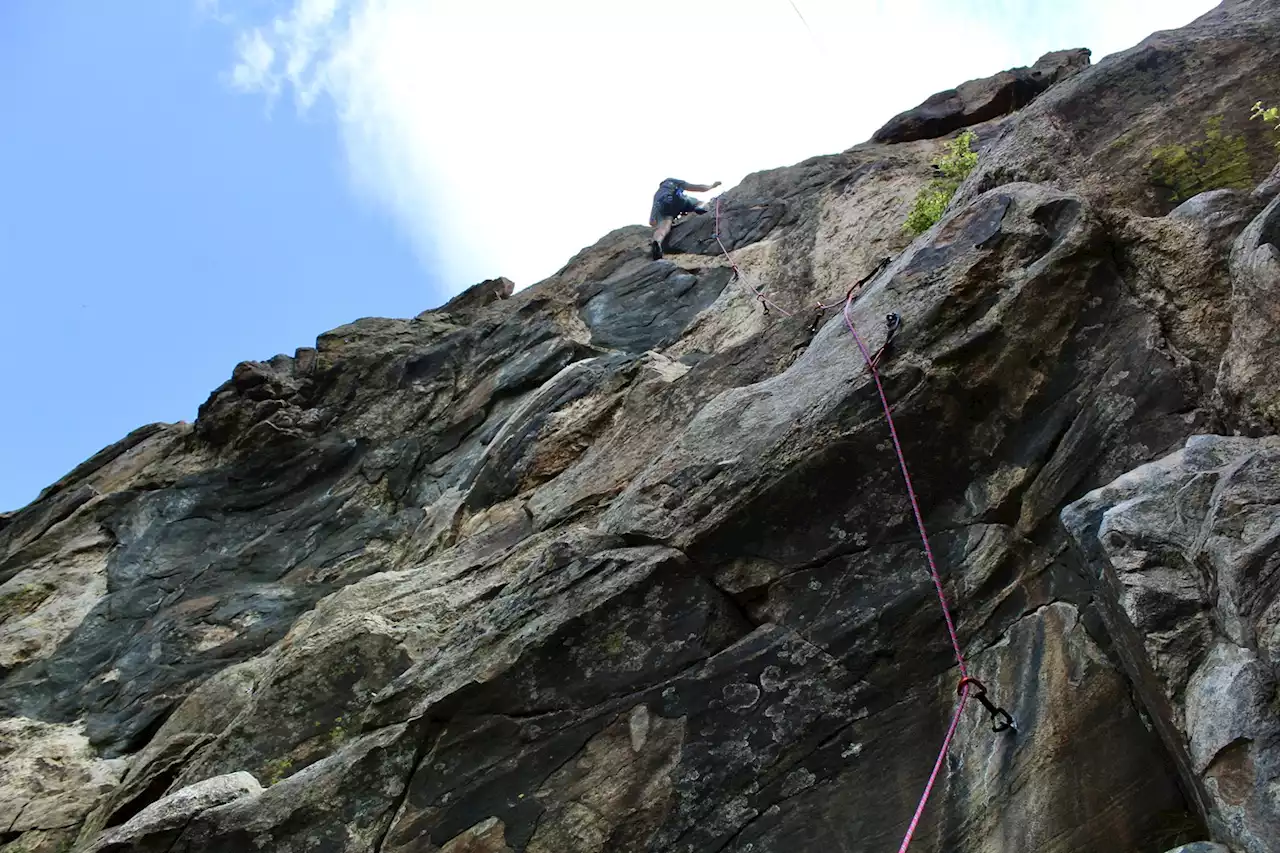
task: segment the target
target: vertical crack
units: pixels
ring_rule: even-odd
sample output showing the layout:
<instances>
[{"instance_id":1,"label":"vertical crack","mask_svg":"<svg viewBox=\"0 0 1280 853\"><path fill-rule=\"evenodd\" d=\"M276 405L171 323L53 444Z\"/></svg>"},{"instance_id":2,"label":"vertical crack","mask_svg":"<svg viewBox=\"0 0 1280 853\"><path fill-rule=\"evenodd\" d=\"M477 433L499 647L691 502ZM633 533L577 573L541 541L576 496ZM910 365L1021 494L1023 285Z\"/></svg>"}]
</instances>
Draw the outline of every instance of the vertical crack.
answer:
<instances>
[{"instance_id":1,"label":"vertical crack","mask_svg":"<svg viewBox=\"0 0 1280 853\"><path fill-rule=\"evenodd\" d=\"M418 738L418 742L410 768L406 775L403 789L390 811L390 817L386 826L373 845L373 853L381 853L388 837L396 825L410 795L412 783L422 765L434 752L443 731L443 726L427 722L424 717L410 722L410 725L421 725L426 729Z\"/></svg>"}]
</instances>

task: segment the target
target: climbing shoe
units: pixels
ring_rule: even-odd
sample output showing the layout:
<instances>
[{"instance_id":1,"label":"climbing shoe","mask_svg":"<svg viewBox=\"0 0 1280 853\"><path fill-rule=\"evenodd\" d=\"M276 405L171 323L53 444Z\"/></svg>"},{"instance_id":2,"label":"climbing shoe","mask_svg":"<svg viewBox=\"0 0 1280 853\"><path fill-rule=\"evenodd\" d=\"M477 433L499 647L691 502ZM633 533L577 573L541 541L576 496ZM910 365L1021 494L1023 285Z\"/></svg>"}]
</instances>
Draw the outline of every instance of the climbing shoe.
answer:
<instances>
[{"instance_id":1,"label":"climbing shoe","mask_svg":"<svg viewBox=\"0 0 1280 853\"><path fill-rule=\"evenodd\" d=\"M660 244L656 241L651 241L651 256L653 260L657 260L663 258L663 252Z\"/></svg>"}]
</instances>

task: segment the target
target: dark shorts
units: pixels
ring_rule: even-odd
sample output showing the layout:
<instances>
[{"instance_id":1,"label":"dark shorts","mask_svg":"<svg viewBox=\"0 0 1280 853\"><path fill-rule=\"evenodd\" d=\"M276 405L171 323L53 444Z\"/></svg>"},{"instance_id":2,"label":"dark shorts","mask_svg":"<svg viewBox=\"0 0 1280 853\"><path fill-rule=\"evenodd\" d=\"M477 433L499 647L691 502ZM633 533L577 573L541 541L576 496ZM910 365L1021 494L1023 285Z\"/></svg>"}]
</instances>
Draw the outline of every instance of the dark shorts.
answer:
<instances>
[{"instance_id":1,"label":"dark shorts","mask_svg":"<svg viewBox=\"0 0 1280 853\"><path fill-rule=\"evenodd\" d=\"M650 219L651 224L655 224L664 219L673 218L686 213L692 213L698 210L698 202L693 199L683 195L669 196L664 196L655 197Z\"/></svg>"}]
</instances>

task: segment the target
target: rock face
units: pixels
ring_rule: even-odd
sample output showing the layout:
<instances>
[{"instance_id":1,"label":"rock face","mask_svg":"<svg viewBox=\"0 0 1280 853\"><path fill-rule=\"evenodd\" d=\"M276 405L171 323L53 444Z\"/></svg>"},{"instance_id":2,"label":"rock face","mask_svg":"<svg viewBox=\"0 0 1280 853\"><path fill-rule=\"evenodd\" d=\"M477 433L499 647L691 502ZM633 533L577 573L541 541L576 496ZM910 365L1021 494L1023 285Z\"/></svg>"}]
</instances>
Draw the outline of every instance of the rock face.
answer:
<instances>
[{"instance_id":1,"label":"rock face","mask_svg":"<svg viewBox=\"0 0 1280 853\"><path fill-rule=\"evenodd\" d=\"M100 835L85 849L87 853L107 853L114 850L156 851L156 853L167 853L194 817L207 810L262 791L261 785L247 773L240 772L205 780L171 794L145 808L123 825Z\"/></svg>"},{"instance_id":2,"label":"rock face","mask_svg":"<svg viewBox=\"0 0 1280 853\"><path fill-rule=\"evenodd\" d=\"M1060 82L1019 113L977 125L981 164L938 225L911 241L901 226L942 142L871 143L749 177L722 198L720 233L742 275L735 279L704 216L676 225L666 259L650 261L645 227L622 227L572 258L555 276L520 292L496 278L410 320L365 318L322 335L313 348L237 366L189 424L146 426L90 459L0 524L0 850L546 853L891 849L900 842L952 717L959 678L876 387L888 398L970 671L1017 725L998 734L976 700L966 707L912 849L988 853L1011 850L1160 852L1181 844L1220 842L1239 852L1277 851L1275 519L1280 483L1275 411L1280 378L1266 368L1276 335L1276 203L1267 185L1202 194L1164 216L1144 207L1133 173L1086 174L1079 159L1048 160L1033 182L1010 166L1046 154L1029 123L1105 82L1131 93L1057 120L1077 136L1142 125L1145 148L1176 141L1149 70L1125 54ZM1280 5L1236 0L1163 40L1188 59L1165 84L1201 107L1224 80L1273 71L1280 56ZM888 256L850 307L849 319L872 350L882 346L890 311L902 323L874 378L838 311L821 311Z\"/></svg>"},{"instance_id":3,"label":"rock face","mask_svg":"<svg viewBox=\"0 0 1280 853\"><path fill-rule=\"evenodd\" d=\"M1275 61L1275 45L1280 33L1275 0L1229 0L1182 29L1157 32L1132 49L1113 54L1048 90L1004 125L955 199L961 204L994 187L1013 181L1032 181L1072 189L1102 207L1128 209L1144 215L1161 215L1175 205L1167 191L1151 181L1149 171L1153 154L1161 147L1190 145L1204 138L1212 118L1221 117L1221 132L1243 138L1246 149L1242 165L1256 183L1262 181L1275 164L1274 144L1258 121L1249 121L1251 104L1280 90L1280 66ZM1205 74L1207 67L1221 68L1222 74Z\"/></svg>"},{"instance_id":4,"label":"rock face","mask_svg":"<svg viewBox=\"0 0 1280 853\"><path fill-rule=\"evenodd\" d=\"M6 837L14 836L52 840L51 846L74 838L74 832L85 814L100 799L118 786L129 764L127 759L103 759L95 754L79 726L50 724L22 718L0 719L0 766L3 782L0 786L0 823Z\"/></svg>"},{"instance_id":5,"label":"rock face","mask_svg":"<svg viewBox=\"0 0 1280 853\"><path fill-rule=\"evenodd\" d=\"M965 82L956 88L937 93L915 108L896 116L874 134L872 140L879 143L896 143L941 137L954 131L1009 114L1026 106L1049 87L1089 67L1092 54L1086 48L1045 53L1033 66L1010 69L989 77Z\"/></svg>"},{"instance_id":6,"label":"rock face","mask_svg":"<svg viewBox=\"0 0 1280 853\"><path fill-rule=\"evenodd\" d=\"M1280 806L1275 787L1280 768L1280 710L1275 703L1280 645L1280 437L1258 438L1197 436L1175 454L1139 468L1065 508L1063 517L1106 593L1108 623L1139 688L1147 692L1146 708L1163 712L1156 722L1180 763L1187 786L1202 792L1214 832L1248 853L1274 850L1280 835Z\"/></svg>"},{"instance_id":7,"label":"rock face","mask_svg":"<svg viewBox=\"0 0 1280 853\"><path fill-rule=\"evenodd\" d=\"M485 281L473 286L452 299L433 313L448 315L466 321L472 320L480 310L498 300L510 298L515 290L514 282L504 277Z\"/></svg>"},{"instance_id":8,"label":"rock face","mask_svg":"<svg viewBox=\"0 0 1280 853\"><path fill-rule=\"evenodd\" d=\"M1280 428L1280 388L1274 380L1277 366L1280 362L1280 338L1275 333L1280 324L1280 197L1278 194L1236 241L1231 256L1233 277L1231 337L1221 366L1219 386L1232 405L1242 409L1253 428L1274 432Z\"/></svg>"}]
</instances>

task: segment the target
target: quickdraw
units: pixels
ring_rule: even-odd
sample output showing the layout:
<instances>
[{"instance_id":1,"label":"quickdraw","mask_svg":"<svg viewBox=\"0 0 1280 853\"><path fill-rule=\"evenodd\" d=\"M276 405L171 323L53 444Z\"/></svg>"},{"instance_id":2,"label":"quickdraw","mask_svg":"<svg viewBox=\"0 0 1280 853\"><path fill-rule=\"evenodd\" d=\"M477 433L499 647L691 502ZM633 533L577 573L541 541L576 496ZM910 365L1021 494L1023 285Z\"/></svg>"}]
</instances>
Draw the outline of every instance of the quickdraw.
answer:
<instances>
[{"instance_id":1,"label":"quickdraw","mask_svg":"<svg viewBox=\"0 0 1280 853\"><path fill-rule=\"evenodd\" d=\"M974 689L973 695L984 707L992 717L992 732L999 733L1005 731L1017 731L1012 716L1003 708L995 705L988 697L986 687L978 679L971 676L966 676L961 679L957 688L957 693L962 694L967 685Z\"/></svg>"}]
</instances>

